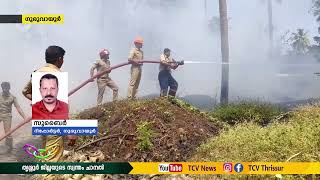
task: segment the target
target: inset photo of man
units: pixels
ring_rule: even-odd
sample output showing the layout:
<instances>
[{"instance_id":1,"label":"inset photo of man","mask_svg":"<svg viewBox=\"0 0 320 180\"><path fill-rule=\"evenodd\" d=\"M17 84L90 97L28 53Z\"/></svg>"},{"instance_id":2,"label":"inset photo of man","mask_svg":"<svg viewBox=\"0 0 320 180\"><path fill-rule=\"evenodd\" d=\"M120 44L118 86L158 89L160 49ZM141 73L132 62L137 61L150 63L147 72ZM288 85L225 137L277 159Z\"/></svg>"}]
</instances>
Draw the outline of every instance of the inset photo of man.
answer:
<instances>
[{"instance_id":1,"label":"inset photo of man","mask_svg":"<svg viewBox=\"0 0 320 180\"><path fill-rule=\"evenodd\" d=\"M33 72L32 75L32 119L68 119L68 74L65 72L56 72L52 73L44 72Z\"/></svg>"}]
</instances>

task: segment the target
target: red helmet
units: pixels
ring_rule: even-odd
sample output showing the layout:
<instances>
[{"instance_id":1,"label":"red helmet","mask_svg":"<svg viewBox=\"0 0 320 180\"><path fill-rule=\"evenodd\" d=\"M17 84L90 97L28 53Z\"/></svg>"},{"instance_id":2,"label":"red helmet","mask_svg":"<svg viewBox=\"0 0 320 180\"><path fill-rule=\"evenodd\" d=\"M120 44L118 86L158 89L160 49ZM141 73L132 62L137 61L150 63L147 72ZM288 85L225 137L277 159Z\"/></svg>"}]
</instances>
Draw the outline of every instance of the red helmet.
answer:
<instances>
[{"instance_id":1,"label":"red helmet","mask_svg":"<svg viewBox=\"0 0 320 180\"><path fill-rule=\"evenodd\" d=\"M143 44L144 43L143 39L139 36L135 38L134 43L138 43Z\"/></svg>"},{"instance_id":2,"label":"red helmet","mask_svg":"<svg viewBox=\"0 0 320 180\"><path fill-rule=\"evenodd\" d=\"M100 58L103 58L107 55L109 55L109 51L107 49L103 49L99 52Z\"/></svg>"}]
</instances>

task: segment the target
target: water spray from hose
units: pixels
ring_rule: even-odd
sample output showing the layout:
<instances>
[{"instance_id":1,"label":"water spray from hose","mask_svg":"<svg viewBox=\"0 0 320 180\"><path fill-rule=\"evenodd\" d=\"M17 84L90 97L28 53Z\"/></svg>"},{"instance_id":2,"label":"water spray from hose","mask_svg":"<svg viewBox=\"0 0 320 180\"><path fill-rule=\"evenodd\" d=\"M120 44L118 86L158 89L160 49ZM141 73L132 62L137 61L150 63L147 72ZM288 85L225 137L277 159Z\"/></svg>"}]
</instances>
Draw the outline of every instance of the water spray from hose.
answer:
<instances>
[{"instance_id":1,"label":"water spray from hose","mask_svg":"<svg viewBox=\"0 0 320 180\"><path fill-rule=\"evenodd\" d=\"M220 62L208 61L184 61L185 64L224 64Z\"/></svg>"}]
</instances>

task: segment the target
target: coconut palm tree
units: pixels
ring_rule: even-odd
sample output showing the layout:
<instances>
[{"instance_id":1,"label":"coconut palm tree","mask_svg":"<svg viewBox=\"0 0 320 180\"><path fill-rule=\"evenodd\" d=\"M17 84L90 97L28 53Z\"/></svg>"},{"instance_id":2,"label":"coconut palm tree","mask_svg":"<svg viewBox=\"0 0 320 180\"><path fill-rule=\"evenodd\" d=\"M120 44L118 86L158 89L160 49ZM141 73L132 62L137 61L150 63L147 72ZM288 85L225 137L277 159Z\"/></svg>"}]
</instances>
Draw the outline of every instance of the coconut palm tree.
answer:
<instances>
[{"instance_id":1,"label":"coconut palm tree","mask_svg":"<svg viewBox=\"0 0 320 180\"><path fill-rule=\"evenodd\" d=\"M261 0L263 1L267 1L268 13L268 25L269 41L270 55L272 55L273 51L273 34L274 30L273 21L273 11L272 7L273 7L272 5L273 1L277 1L275 2L280 3L283 1L281 0Z\"/></svg>"},{"instance_id":2,"label":"coconut palm tree","mask_svg":"<svg viewBox=\"0 0 320 180\"><path fill-rule=\"evenodd\" d=\"M320 61L320 36L316 36L312 38L314 39L313 40L317 43L312 45L308 48L310 53L319 61ZM320 0L313 0L313 4L312 11L313 9L313 14L316 18L316 20L319 24L320 20ZM320 27L318 27L318 32L320 35Z\"/></svg>"},{"instance_id":3,"label":"coconut palm tree","mask_svg":"<svg viewBox=\"0 0 320 180\"><path fill-rule=\"evenodd\" d=\"M305 29L297 29L297 32L292 33L290 39L289 37L289 41L294 53L298 55L302 55L306 53L307 53L308 49L310 45L310 41L308 35L306 34L308 33L303 30Z\"/></svg>"},{"instance_id":4,"label":"coconut palm tree","mask_svg":"<svg viewBox=\"0 0 320 180\"><path fill-rule=\"evenodd\" d=\"M228 102L229 82L229 51L228 32L228 25L227 8L227 4L226 0L219 0L219 4L220 22L220 26L221 42L222 64L222 71L221 86L221 90L220 103L225 104L229 103Z\"/></svg>"},{"instance_id":5,"label":"coconut palm tree","mask_svg":"<svg viewBox=\"0 0 320 180\"><path fill-rule=\"evenodd\" d=\"M316 19L319 23L320 21L320 0L313 0L313 8L312 8L314 16L316 16L317 19Z\"/></svg>"}]
</instances>

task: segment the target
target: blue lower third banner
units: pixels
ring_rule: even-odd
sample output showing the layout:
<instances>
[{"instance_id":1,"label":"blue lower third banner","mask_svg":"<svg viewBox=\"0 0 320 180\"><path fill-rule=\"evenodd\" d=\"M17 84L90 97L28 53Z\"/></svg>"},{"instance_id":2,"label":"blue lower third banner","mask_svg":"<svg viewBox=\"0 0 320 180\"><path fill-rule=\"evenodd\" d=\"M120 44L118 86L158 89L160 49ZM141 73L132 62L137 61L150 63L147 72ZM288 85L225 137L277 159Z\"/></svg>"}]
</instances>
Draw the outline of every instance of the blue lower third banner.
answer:
<instances>
[{"instance_id":1,"label":"blue lower third banner","mask_svg":"<svg viewBox=\"0 0 320 180\"><path fill-rule=\"evenodd\" d=\"M97 135L98 129L97 127L32 127L32 135L56 135L60 136L73 135Z\"/></svg>"},{"instance_id":2,"label":"blue lower third banner","mask_svg":"<svg viewBox=\"0 0 320 180\"><path fill-rule=\"evenodd\" d=\"M61 119L63 120L32 120L32 135L56 135L60 136L71 135L97 135L98 129L98 124L97 120L65 120Z\"/></svg>"}]
</instances>

